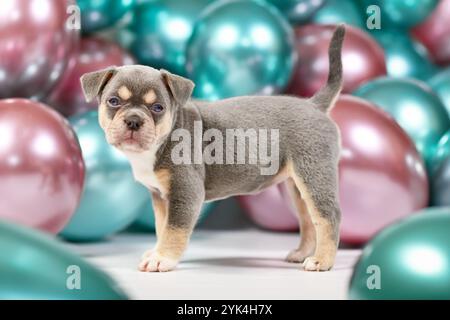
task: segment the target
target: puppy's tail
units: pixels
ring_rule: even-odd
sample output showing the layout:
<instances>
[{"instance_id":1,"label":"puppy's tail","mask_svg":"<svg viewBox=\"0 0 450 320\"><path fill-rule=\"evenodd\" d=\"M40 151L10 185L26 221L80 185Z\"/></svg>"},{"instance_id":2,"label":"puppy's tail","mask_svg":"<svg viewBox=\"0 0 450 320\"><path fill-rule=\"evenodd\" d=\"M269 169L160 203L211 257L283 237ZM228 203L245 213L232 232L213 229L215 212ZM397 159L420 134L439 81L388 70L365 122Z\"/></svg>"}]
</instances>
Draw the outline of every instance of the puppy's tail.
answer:
<instances>
[{"instance_id":1,"label":"puppy's tail","mask_svg":"<svg viewBox=\"0 0 450 320\"><path fill-rule=\"evenodd\" d=\"M340 24L335 30L330 43L329 50L329 72L327 84L314 95L311 100L322 112L329 112L333 106L342 88L343 82L343 71L341 55L342 47L345 35L345 24Z\"/></svg>"}]
</instances>

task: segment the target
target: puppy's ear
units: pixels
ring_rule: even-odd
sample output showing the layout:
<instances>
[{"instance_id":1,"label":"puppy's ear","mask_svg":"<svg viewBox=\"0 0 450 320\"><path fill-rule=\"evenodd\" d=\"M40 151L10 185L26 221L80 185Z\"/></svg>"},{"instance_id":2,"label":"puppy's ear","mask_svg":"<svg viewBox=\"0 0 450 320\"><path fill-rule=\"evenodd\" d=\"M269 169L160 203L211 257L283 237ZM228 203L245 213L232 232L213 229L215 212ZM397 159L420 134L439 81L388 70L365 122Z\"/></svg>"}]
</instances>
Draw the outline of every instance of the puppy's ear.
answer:
<instances>
[{"instance_id":1,"label":"puppy's ear","mask_svg":"<svg viewBox=\"0 0 450 320\"><path fill-rule=\"evenodd\" d=\"M84 74L80 79L84 95L87 102L91 102L95 98L100 95L103 90L108 82L117 72L116 67L109 67L109 68L94 72Z\"/></svg>"},{"instance_id":2,"label":"puppy's ear","mask_svg":"<svg viewBox=\"0 0 450 320\"><path fill-rule=\"evenodd\" d=\"M160 71L163 81L168 88L175 101L181 106L185 105L189 99L192 93L195 86L191 80L185 78L171 73L166 70L162 69Z\"/></svg>"}]
</instances>

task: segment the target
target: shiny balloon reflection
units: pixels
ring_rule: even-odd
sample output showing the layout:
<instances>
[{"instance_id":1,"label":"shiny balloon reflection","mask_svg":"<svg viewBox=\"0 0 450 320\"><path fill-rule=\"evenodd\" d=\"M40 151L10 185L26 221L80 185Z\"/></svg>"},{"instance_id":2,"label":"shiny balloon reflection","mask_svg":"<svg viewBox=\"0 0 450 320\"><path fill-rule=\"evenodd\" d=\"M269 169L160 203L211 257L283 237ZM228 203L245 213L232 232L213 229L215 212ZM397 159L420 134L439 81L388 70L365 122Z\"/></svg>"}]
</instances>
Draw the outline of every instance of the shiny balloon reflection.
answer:
<instances>
[{"instance_id":1,"label":"shiny balloon reflection","mask_svg":"<svg viewBox=\"0 0 450 320\"><path fill-rule=\"evenodd\" d=\"M286 18L288 18L290 22L294 24L298 24L303 23L309 20L328 0L263 0L272 4L278 8Z\"/></svg>"},{"instance_id":2,"label":"shiny balloon reflection","mask_svg":"<svg viewBox=\"0 0 450 320\"><path fill-rule=\"evenodd\" d=\"M402 129L387 114L370 103L359 98L346 95L342 95L331 113L332 118L337 124L341 132L342 148L339 169L340 180L339 184L341 208L342 212L341 235L342 241L349 243L363 243L370 239L374 234L397 219L408 215L414 211L426 207L428 203L428 182L423 162L418 154L412 141Z\"/></svg>"},{"instance_id":3,"label":"shiny balloon reflection","mask_svg":"<svg viewBox=\"0 0 450 320\"><path fill-rule=\"evenodd\" d=\"M198 98L214 100L234 96L252 94L271 94L282 91L289 80L295 61L296 56L293 47L293 37L292 30L286 20L272 7L260 2L239 0L228 2L219 2L204 11L196 24L187 48L187 67L188 75L196 84L194 95Z\"/></svg>"},{"instance_id":4,"label":"shiny balloon reflection","mask_svg":"<svg viewBox=\"0 0 450 320\"><path fill-rule=\"evenodd\" d=\"M450 216L450 208L433 208L424 210L405 219L383 230L366 246L360 259L354 270L350 285L349 295L350 299L434 299L450 300L450 252L449 248ZM377 266L381 274L381 287L375 290L367 286L369 276L375 273L368 273L370 266Z\"/></svg>"},{"instance_id":5,"label":"shiny balloon reflection","mask_svg":"<svg viewBox=\"0 0 450 320\"><path fill-rule=\"evenodd\" d=\"M64 227L77 207L82 191L84 175L84 166L80 148L77 140L68 123L58 114L47 106L24 99L9 99L0 101L0 219L5 219L23 225L53 233L57 233Z\"/></svg>"},{"instance_id":6,"label":"shiny balloon reflection","mask_svg":"<svg viewBox=\"0 0 450 320\"><path fill-rule=\"evenodd\" d=\"M446 108L450 117L450 67L445 69L438 73L430 79L429 79L428 83L441 99L441 100Z\"/></svg>"},{"instance_id":7,"label":"shiny balloon reflection","mask_svg":"<svg viewBox=\"0 0 450 320\"><path fill-rule=\"evenodd\" d=\"M358 5L356 1L327 0L325 4L314 14L312 18L312 22L319 24L336 24L345 23L362 29L366 28L364 16Z\"/></svg>"},{"instance_id":8,"label":"shiny balloon reflection","mask_svg":"<svg viewBox=\"0 0 450 320\"><path fill-rule=\"evenodd\" d=\"M67 64L71 52L75 50L78 39L78 30L70 29L66 24L68 16L66 12L68 6L74 4L74 0L8 0L1 3L0 8L0 98L18 97L35 98L42 98L49 92L61 77Z\"/></svg>"},{"instance_id":9,"label":"shiny balloon reflection","mask_svg":"<svg viewBox=\"0 0 450 320\"><path fill-rule=\"evenodd\" d=\"M83 195L79 208L61 234L66 239L73 241L92 241L102 239L125 228L135 220L144 204L150 196L149 191L135 181L127 158L121 153L107 143L103 132L98 123L98 111L90 111L86 113L69 118L80 141L86 166L86 181Z\"/></svg>"}]
</instances>

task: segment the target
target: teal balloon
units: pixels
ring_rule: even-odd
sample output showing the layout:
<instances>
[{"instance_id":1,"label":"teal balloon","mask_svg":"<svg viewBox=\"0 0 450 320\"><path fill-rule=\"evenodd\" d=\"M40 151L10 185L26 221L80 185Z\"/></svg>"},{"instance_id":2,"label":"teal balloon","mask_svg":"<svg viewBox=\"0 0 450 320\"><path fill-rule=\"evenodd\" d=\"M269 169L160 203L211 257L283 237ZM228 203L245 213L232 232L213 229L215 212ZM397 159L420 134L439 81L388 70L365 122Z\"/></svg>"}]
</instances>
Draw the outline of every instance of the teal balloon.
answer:
<instances>
[{"instance_id":1,"label":"teal balloon","mask_svg":"<svg viewBox=\"0 0 450 320\"><path fill-rule=\"evenodd\" d=\"M112 26L116 23L134 8L136 0L113 0L115 1L107 0L77 0L77 5L79 6L81 13L81 31L86 34L101 30Z\"/></svg>"},{"instance_id":2,"label":"teal balloon","mask_svg":"<svg viewBox=\"0 0 450 320\"><path fill-rule=\"evenodd\" d=\"M137 219L134 225L144 230L149 231L155 231L155 221L153 209L151 201L148 201L144 206L139 217ZM217 202L208 202L203 205L198 222L201 223L211 212L217 206Z\"/></svg>"},{"instance_id":3,"label":"teal balloon","mask_svg":"<svg viewBox=\"0 0 450 320\"><path fill-rule=\"evenodd\" d=\"M130 49L140 63L159 69L163 68L180 75L185 75L186 53L186 45L192 33L194 24L200 13L213 0L191 0L187 1L173 0L150 0L141 2L136 8L132 24L129 29L135 37Z\"/></svg>"},{"instance_id":4,"label":"teal balloon","mask_svg":"<svg viewBox=\"0 0 450 320\"><path fill-rule=\"evenodd\" d=\"M392 78L383 77L367 83L360 87L354 94L371 102L391 114L401 127L405 130L415 143L415 145L427 164L427 168L430 170L431 164L435 149L440 139L450 128L450 119L444 106L436 94L426 85L422 82L410 79Z\"/></svg>"},{"instance_id":5,"label":"teal balloon","mask_svg":"<svg viewBox=\"0 0 450 320\"><path fill-rule=\"evenodd\" d=\"M282 13L291 23L295 24L299 24L307 22L328 0L265 0L278 8Z\"/></svg>"},{"instance_id":6,"label":"teal balloon","mask_svg":"<svg viewBox=\"0 0 450 320\"><path fill-rule=\"evenodd\" d=\"M91 300L112 300L127 299L127 296L110 277L70 251L56 240L36 231L1 222L0 224L0 300Z\"/></svg>"},{"instance_id":7,"label":"teal balloon","mask_svg":"<svg viewBox=\"0 0 450 320\"><path fill-rule=\"evenodd\" d=\"M442 208L438 209L427 209L403 220L383 230L364 248L362 255L354 270L349 289L349 299L356 299L372 300L381 299L439 299L446 300L450 299L450 208Z\"/></svg>"},{"instance_id":8,"label":"teal balloon","mask_svg":"<svg viewBox=\"0 0 450 320\"><path fill-rule=\"evenodd\" d=\"M450 131L448 131L440 140L436 148L432 162L433 172L435 172L441 165L445 159L450 157ZM450 202L450 197L449 200Z\"/></svg>"},{"instance_id":9,"label":"teal balloon","mask_svg":"<svg viewBox=\"0 0 450 320\"><path fill-rule=\"evenodd\" d=\"M313 16L312 21L317 24L338 24L343 23L357 27L364 30L366 28L365 21L365 17L364 13L360 10L359 6L352 0L328 0L323 7L318 10Z\"/></svg>"},{"instance_id":10,"label":"teal balloon","mask_svg":"<svg viewBox=\"0 0 450 320\"><path fill-rule=\"evenodd\" d=\"M391 28L389 29L383 28L383 29L370 32L378 42L384 48L388 75L392 77L407 77L416 78L422 80L427 80L433 76L439 68L431 62L427 49L420 43L411 39L408 34L407 30Z\"/></svg>"},{"instance_id":11,"label":"teal balloon","mask_svg":"<svg viewBox=\"0 0 450 320\"><path fill-rule=\"evenodd\" d=\"M450 116L450 68L447 68L433 76L428 82L432 88L438 95L441 99L445 106Z\"/></svg>"},{"instance_id":12,"label":"teal balloon","mask_svg":"<svg viewBox=\"0 0 450 320\"><path fill-rule=\"evenodd\" d=\"M150 196L148 190L135 181L128 161L126 157L107 143L104 133L98 123L98 111L90 111L83 114L75 116L69 119L79 139L86 167L86 174L84 190L79 207L68 224L60 235L65 238L72 241L93 241L102 239L124 229L136 219L143 205Z\"/></svg>"},{"instance_id":13,"label":"teal balloon","mask_svg":"<svg viewBox=\"0 0 450 320\"><path fill-rule=\"evenodd\" d=\"M187 48L187 64L188 76L197 84L194 93L196 98L215 100L235 96L253 94L270 94L281 92L288 83L296 61L296 55L292 28L276 9L263 2L259 2L243 0L235 0L226 2L219 2L205 10L196 24Z\"/></svg>"},{"instance_id":14,"label":"teal balloon","mask_svg":"<svg viewBox=\"0 0 450 320\"><path fill-rule=\"evenodd\" d=\"M382 27L390 26L411 27L424 21L434 10L439 2L439 0L362 0L361 3L364 12L369 5L376 5L381 9L380 16Z\"/></svg>"}]
</instances>

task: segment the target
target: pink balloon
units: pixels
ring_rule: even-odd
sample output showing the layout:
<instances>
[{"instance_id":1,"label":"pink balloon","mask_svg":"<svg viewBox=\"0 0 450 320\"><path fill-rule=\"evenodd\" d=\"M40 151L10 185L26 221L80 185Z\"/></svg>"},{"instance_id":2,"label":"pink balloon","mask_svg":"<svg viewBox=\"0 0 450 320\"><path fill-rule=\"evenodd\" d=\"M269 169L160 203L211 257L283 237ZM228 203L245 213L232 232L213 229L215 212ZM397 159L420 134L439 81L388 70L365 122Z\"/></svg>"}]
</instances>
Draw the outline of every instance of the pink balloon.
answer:
<instances>
[{"instance_id":1,"label":"pink balloon","mask_svg":"<svg viewBox=\"0 0 450 320\"><path fill-rule=\"evenodd\" d=\"M341 130L342 148L340 166L340 202L342 211L341 240L348 243L362 243L367 241L379 231L396 220L412 213L427 206L428 202L428 182L424 164L412 141L398 124L385 112L362 99L343 94L330 114Z\"/></svg>"},{"instance_id":2,"label":"pink balloon","mask_svg":"<svg viewBox=\"0 0 450 320\"><path fill-rule=\"evenodd\" d=\"M273 186L256 195L248 195L236 197L240 204L253 222L262 228L274 231L294 231L298 230L298 221L296 217L296 214L291 205L290 200L284 185L280 183L280 185Z\"/></svg>"},{"instance_id":3,"label":"pink balloon","mask_svg":"<svg viewBox=\"0 0 450 320\"><path fill-rule=\"evenodd\" d=\"M444 65L450 64L450 0L441 0L439 4L433 12L427 19L426 21L412 29L412 35L420 41L429 51L431 56L436 63Z\"/></svg>"},{"instance_id":4,"label":"pink balloon","mask_svg":"<svg viewBox=\"0 0 450 320\"><path fill-rule=\"evenodd\" d=\"M84 165L80 148L76 137L69 124L56 112L44 105L24 99L0 100L0 219L5 219L20 224L52 233L57 233L64 227L77 207L82 191L84 176Z\"/></svg>"},{"instance_id":5,"label":"pink balloon","mask_svg":"<svg viewBox=\"0 0 450 320\"><path fill-rule=\"evenodd\" d=\"M80 84L80 78L84 73L96 71L111 66L119 66L134 63L134 59L126 51L116 44L107 40L96 38L86 38L81 40L80 49L72 57L70 61L69 66L61 81L49 97L46 102L64 115L69 116L98 108L97 102L86 103Z\"/></svg>"},{"instance_id":6,"label":"pink balloon","mask_svg":"<svg viewBox=\"0 0 450 320\"><path fill-rule=\"evenodd\" d=\"M297 51L299 56L298 63L295 69L293 77L287 91L288 93L305 97L309 97L313 95L326 83L329 71L328 54L328 50L331 38L336 25L307 25L298 27L295 30ZM344 83L343 92L348 93L352 92L362 84L367 81L380 76L386 75L386 67L383 49L367 33L354 27L347 25L342 54L343 65Z\"/></svg>"}]
</instances>

